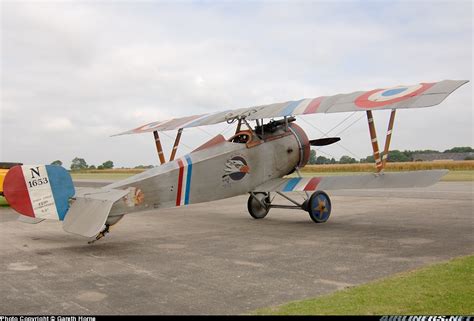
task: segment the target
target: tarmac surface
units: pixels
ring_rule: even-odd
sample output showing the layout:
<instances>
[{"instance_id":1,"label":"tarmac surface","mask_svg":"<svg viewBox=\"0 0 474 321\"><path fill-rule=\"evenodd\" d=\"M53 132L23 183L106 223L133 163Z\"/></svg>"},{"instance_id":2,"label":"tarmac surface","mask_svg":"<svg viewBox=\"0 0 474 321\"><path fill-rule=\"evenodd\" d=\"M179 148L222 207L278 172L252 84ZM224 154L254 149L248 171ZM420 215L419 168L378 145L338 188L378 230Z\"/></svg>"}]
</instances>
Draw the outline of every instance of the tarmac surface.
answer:
<instances>
[{"instance_id":1,"label":"tarmac surface","mask_svg":"<svg viewBox=\"0 0 474 321\"><path fill-rule=\"evenodd\" d=\"M35 225L16 222L17 215L9 208L0 208L0 314L241 314L259 308L322 295L338 290L455 257L474 253L474 182L442 182L426 189L340 191L330 193L333 208L330 220L324 224L314 224L305 211L272 209L265 219L254 221L246 211L247 195L216 202L193 205L186 209L179 208L128 215L103 239L89 246L86 239L63 232L60 222L48 221Z\"/></svg>"}]
</instances>

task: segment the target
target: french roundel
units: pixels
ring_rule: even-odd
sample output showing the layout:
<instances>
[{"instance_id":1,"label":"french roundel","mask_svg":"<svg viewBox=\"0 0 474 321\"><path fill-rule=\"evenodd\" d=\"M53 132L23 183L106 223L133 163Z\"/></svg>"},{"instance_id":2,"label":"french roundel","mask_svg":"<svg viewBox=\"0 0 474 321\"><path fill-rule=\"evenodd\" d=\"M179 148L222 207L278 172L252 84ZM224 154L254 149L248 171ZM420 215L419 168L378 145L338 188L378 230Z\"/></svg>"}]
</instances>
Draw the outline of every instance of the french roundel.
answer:
<instances>
[{"instance_id":1,"label":"french roundel","mask_svg":"<svg viewBox=\"0 0 474 321\"><path fill-rule=\"evenodd\" d=\"M378 89L366 92L357 98L356 98L355 102L356 106L363 108L372 108L384 106L398 102L417 96L421 94L430 88L435 84L433 83L423 83L418 85L406 86L402 86L386 89Z\"/></svg>"}]
</instances>

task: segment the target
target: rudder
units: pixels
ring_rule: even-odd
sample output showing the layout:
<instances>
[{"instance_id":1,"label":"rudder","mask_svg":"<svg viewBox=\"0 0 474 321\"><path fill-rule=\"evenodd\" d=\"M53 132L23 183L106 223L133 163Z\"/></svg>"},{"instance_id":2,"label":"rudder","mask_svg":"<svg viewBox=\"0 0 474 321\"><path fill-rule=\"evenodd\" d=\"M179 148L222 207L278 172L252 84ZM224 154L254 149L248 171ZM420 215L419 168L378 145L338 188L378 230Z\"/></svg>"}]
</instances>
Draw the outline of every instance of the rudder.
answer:
<instances>
[{"instance_id":1,"label":"rudder","mask_svg":"<svg viewBox=\"0 0 474 321\"><path fill-rule=\"evenodd\" d=\"M5 177L3 187L5 197L12 208L19 213L29 217L41 219L50 219L63 221L69 208L69 201L74 196L75 191L71 176L63 167L54 165L18 165L11 168Z\"/></svg>"}]
</instances>

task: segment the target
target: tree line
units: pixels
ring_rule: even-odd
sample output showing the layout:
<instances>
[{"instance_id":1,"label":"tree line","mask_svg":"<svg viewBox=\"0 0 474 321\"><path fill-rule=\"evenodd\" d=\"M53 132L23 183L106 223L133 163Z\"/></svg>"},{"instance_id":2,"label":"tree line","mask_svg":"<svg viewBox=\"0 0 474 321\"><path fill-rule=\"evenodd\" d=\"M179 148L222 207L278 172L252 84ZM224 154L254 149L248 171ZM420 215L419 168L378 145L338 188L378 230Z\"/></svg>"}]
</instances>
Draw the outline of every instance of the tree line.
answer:
<instances>
[{"instance_id":1,"label":"tree line","mask_svg":"<svg viewBox=\"0 0 474 321\"><path fill-rule=\"evenodd\" d=\"M95 165L88 165L84 158L75 157L71 162L71 164L70 169L74 171L80 170L91 169L110 169L114 168L114 166L113 161L109 160L96 167ZM62 166L62 163L63 164L61 160L56 160L51 163L51 165L55 165Z\"/></svg>"},{"instance_id":2,"label":"tree line","mask_svg":"<svg viewBox=\"0 0 474 321\"><path fill-rule=\"evenodd\" d=\"M417 161L414 159L414 155L419 154L429 154L436 153L434 154L459 153L465 153L474 152L474 149L470 147L456 147L449 149L442 152L434 150L413 150L415 151L408 150L402 151L396 150L392 150L388 152L388 162L408 162ZM374 163L374 156L370 155L366 157L359 160L349 156L343 155L338 161L334 157L330 158L323 156L316 156L316 151L311 149L309 164L341 164L364 163ZM472 156L467 156L464 160L473 160Z\"/></svg>"},{"instance_id":3,"label":"tree line","mask_svg":"<svg viewBox=\"0 0 474 321\"><path fill-rule=\"evenodd\" d=\"M413 156L416 154L421 154L436 153L440 154L445 153L470 153L474 152L474 149L470 147L456 147L449 149L442 152L434 150L416 150L412 151L408 150L403 151L395 150L388 151L388 162L408 162L415 161ZM341 164L364 163L373 163L374 159L373 154L359 160L346 155L341 156L338 161L334 157L330 158L323 156L317 156L316 151L312 148L310 155L309 164ZM72 160L70 169L74 171L76 170L95 169L111 169L115 167L113 161L109 160L96 167L95 165L88 165L84 158L76 157ZM149 169L155 167L152 165L139 165L134 167L136 169ZM51 163L51 165L57 165L62 166L62 161L56 160ZM465 160L472 160L472 157L467 156Z\"/></svg>"},{"instance_id":4,"label":"tree line","mask_svg":"<svg viewBox=\"0 0 474 321\"><path fill-rule=\"evenodd\" d=\"M71 161L71 164L70 169L73 171L92 169L90 170L97 169L101 170L104 169L113 169L114 165L113 161L109 160L96 167L95 165L88 165L84 158L76 157ZM149 169L155 167L154 165L139 165L134 167L136 169ZM56 160L51 163L51 165L63 166L63 162L60 160Z\"/></svg>"}]
</instances>

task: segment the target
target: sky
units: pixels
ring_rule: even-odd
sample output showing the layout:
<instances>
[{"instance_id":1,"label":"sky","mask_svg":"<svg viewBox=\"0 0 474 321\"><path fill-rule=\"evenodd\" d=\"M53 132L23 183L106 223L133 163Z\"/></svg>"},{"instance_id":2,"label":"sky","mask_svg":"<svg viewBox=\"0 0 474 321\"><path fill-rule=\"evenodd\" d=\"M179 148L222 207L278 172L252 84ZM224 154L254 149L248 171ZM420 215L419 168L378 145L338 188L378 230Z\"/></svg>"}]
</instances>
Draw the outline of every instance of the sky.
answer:
<instances>
[{"instance_id":1,"label":"sky","mask_svg":"<svg viewBox=\"0 0 474 321\"><path fill-rule=\"evenodd\" d=\"M111 135L154 121L269 103L450 79L473 81L473 8L472 1L447 1L157 1L151 2L129 1L1 1L0 161L15 161L27 164L48 164L59 158L67 168L74 157L82 157L90 166L112 160L117 168L159 163L152 133L113 137ZM456 91L441 104L432 108L398 110L390 149L425 149L444 150L456 146L473 146L472 84L468 83ZM329 136L340 134L341 142L318 150L318 155L339 158L343 155L359 158L372 154L366 117L363 113L319 114L298 117L297 123L305 129L310 139L318 138L344 120ZM229 138L233 129L226 124L184 130L178 156L183 155L221 132ZM383 143L390 111L374 112L380 144ZM166 154L170 154L175 132L161 134Z\"/></svg>"}]
</instances>

